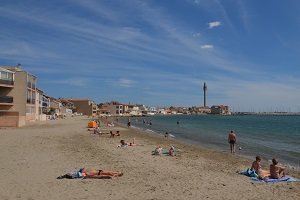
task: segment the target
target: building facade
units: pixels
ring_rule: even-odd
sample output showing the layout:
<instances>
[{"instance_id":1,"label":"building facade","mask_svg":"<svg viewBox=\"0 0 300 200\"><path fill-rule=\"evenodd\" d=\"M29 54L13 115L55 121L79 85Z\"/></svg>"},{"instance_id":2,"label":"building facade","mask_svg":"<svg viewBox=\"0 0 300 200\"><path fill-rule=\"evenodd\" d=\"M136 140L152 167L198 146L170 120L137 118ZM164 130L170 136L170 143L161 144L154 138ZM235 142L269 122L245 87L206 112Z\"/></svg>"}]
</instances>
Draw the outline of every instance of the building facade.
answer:
<instances>
[{"instance_id":1,"label":"building facade","mask_svg":"<svg viewBox=\"0 0 300 200\"><path fill-rule=\"evenodd\" d=\"M0 69L1 73L0 86L0 107L1 115L0 126L24 126L26 123L31 122L36 120L36 93L37 95L36 86L37 78L33 75L23 70L19 67L2 66Z\"/></svg>"},{"instance_id":2,"label":"building facade","mask_svg":"<svg viewBox=\"0 0 300 200\"><path fill-rule=\"evenodd\" d=\"M211 114L227 115L230 115L231 113L229 107L230 106L219 105L215 105L211 107Z\"/></svg>"},{"instance_id":3,"label":"building facade","mask_svg":"<svg viewBox=\"0 0 300 200\"><path fill-rule=\"evenodd\" d=\"M76 112L78 113L82 113L83 115L92 116L96 116L97 114L98 109L96 103L94 101L87 99L64 99L73 103L76 108Z\"/></svg>"}]
</instances>

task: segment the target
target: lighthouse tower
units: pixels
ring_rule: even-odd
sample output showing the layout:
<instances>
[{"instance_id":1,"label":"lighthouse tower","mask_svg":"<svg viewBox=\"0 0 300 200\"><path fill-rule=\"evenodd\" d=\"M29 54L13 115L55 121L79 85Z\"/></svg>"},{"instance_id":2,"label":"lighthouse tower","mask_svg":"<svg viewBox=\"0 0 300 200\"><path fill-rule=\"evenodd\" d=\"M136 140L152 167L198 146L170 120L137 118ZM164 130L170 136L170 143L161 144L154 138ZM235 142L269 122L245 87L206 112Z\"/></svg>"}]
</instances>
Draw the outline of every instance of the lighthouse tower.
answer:
<instances>
[{"instance_id":1,"label":"lighthouse tower","mask_svg":"<svg viewBox=\"0 0 300 200\"><path fill-rule=\"evenodd\" d=\"M204 98L204 107L206 107L206 96L207 86L205 81L203 86Z\"/></svg>"}]
</instances>

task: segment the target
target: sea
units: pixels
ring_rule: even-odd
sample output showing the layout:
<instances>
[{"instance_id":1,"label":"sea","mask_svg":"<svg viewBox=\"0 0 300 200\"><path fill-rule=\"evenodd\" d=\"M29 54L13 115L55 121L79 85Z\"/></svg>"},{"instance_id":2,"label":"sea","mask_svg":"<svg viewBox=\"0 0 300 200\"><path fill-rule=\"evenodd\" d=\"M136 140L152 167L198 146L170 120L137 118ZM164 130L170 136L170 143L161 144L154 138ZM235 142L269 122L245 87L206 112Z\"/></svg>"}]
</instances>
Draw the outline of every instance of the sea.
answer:
<instances>
[{"instance_id":1,"label":"sea","mask_svg":"<svg viewBox=\"0 0 300 200\"><path fill-rule=\"evenodd\" d=\"M277 158L281 164L296 170L300 170L300 116L270 115L170 115L164 116L130 117L131 127L141 130L150 134L156 134L164 136L166 132L177 140L190 144L199 146L224 152L230 152L227 138L230 131L233 130L237 136L236 154L247 158L254 159L256 155L260 155L265 162L271 162L272 158ZM122 117L117 120L121 123L127 124L128 117Z\"/></svg>"}]
</instances>

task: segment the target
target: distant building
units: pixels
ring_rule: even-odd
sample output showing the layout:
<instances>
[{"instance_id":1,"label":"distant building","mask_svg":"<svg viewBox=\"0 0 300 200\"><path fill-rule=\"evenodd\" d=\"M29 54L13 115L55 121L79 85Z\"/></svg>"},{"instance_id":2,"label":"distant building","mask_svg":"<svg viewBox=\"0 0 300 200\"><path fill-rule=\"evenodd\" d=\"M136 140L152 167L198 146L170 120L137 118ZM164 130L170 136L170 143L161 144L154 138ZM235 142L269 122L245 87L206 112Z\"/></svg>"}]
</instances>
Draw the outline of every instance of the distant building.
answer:
<instances>
[{"instance_id":1,"label":"distant building","mask_svg":"<svg viewBox=\"0 0 300 200\"><path fill-rule=\"evenodd\" d=\"M96 103L94 101L87 99L64 99L73 103L76 108L76 112L78 113L82 113L83 115L92 116L96 116L97 114L98 109Z\"/></svg>"},{"instance_id":2,"label":"distant building","mask_svg":"<svg viewBox=\"0 0 300 200\"><path fill-rule=\"evenodd\" d=\"M211 114L215 114L226 115L230 115L231 113L229 107L230 106L219 105L215 105L211 107Z\"/></svg>"},{"instance_id":3,"label":"distant building","mask_svg":"<svg viewBox=\"0 0 300 200\"><path fill-rule=\"evenodd\" d=\"M111 101L111 102L103 104L100 109L102 114L119 115L123 115L124 111L124 105L120 103L115 101Z\"/></svg>"},{"instance_id":4,"label":"distant building","mask_svg":"<svg viewBox=\"0 0 300 200\"><path fill-rule=\"evenodd\" d=\"M29 122L36 121L38 112L36 112L36 97L37 91L36 87L37 81L37 77L21 69L20 66L15 67L13 66L2 66L0 69L0 126L12 126L17 127L26 125Z\"/></svg>"}]
</instances>

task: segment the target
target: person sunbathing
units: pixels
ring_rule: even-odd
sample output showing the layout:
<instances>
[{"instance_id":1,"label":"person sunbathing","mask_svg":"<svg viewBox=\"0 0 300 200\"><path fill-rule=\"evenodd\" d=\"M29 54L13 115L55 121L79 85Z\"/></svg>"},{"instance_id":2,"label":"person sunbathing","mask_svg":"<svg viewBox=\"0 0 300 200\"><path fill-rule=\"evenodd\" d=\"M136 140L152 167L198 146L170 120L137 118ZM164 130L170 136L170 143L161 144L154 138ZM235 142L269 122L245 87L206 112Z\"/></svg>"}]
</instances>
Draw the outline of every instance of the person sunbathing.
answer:
<instances>
[{"instance_id":1,"label":"person sunbathing","mask_svg":"<svg viewBox=\"0 0 300 200\"><path fill-rule=\"evenodd\" d=\"M84 178L100 178L98 179L105 178L109 178L121 176L123 175L123 173L118 171L101 170L91 169L87 169L83 168L82 173L83 175L84 173Z\"/></svg>"},{"instance_id":2,"label":"person sunbathing","mask_svg":"<svg viewBox=\"0 0 300 200\"><path fill-rule=\"evenodd\" d=\"M123 174L122 172L114 171L102 170L88 169L82 168L77 171L65 174L61 176L57 177L57 179L63 179L65 178L70 179L87 178L104 179L110 179L113 177L122 176Z\"/></svg>"},{"instance_id":3,"label":"person sunbathing","mask_svg":"<svg viewBox=\"0 0 300 200\"><path fill-rule=\"evenodd\" d=\"M144 146L141 144L136 144L135 142L135 138L133 138L133 142L129 142L129 143L124 140L120 140L120 145L118 145L118 147L122 147L133 146Z\"/></svg>"},{"instance_id":4,"label":"person sunbathing","mask_svg":"<svg viewBox=\"0 0 300 200\"><path fill-rule=\"evenodd\" d=\"M285 176L285 168L281 166L278 165L278 161L274 158L272 160L272 164L270 166L270 178L276 179L281 178Z\"/></svg>"}]
</instances>

